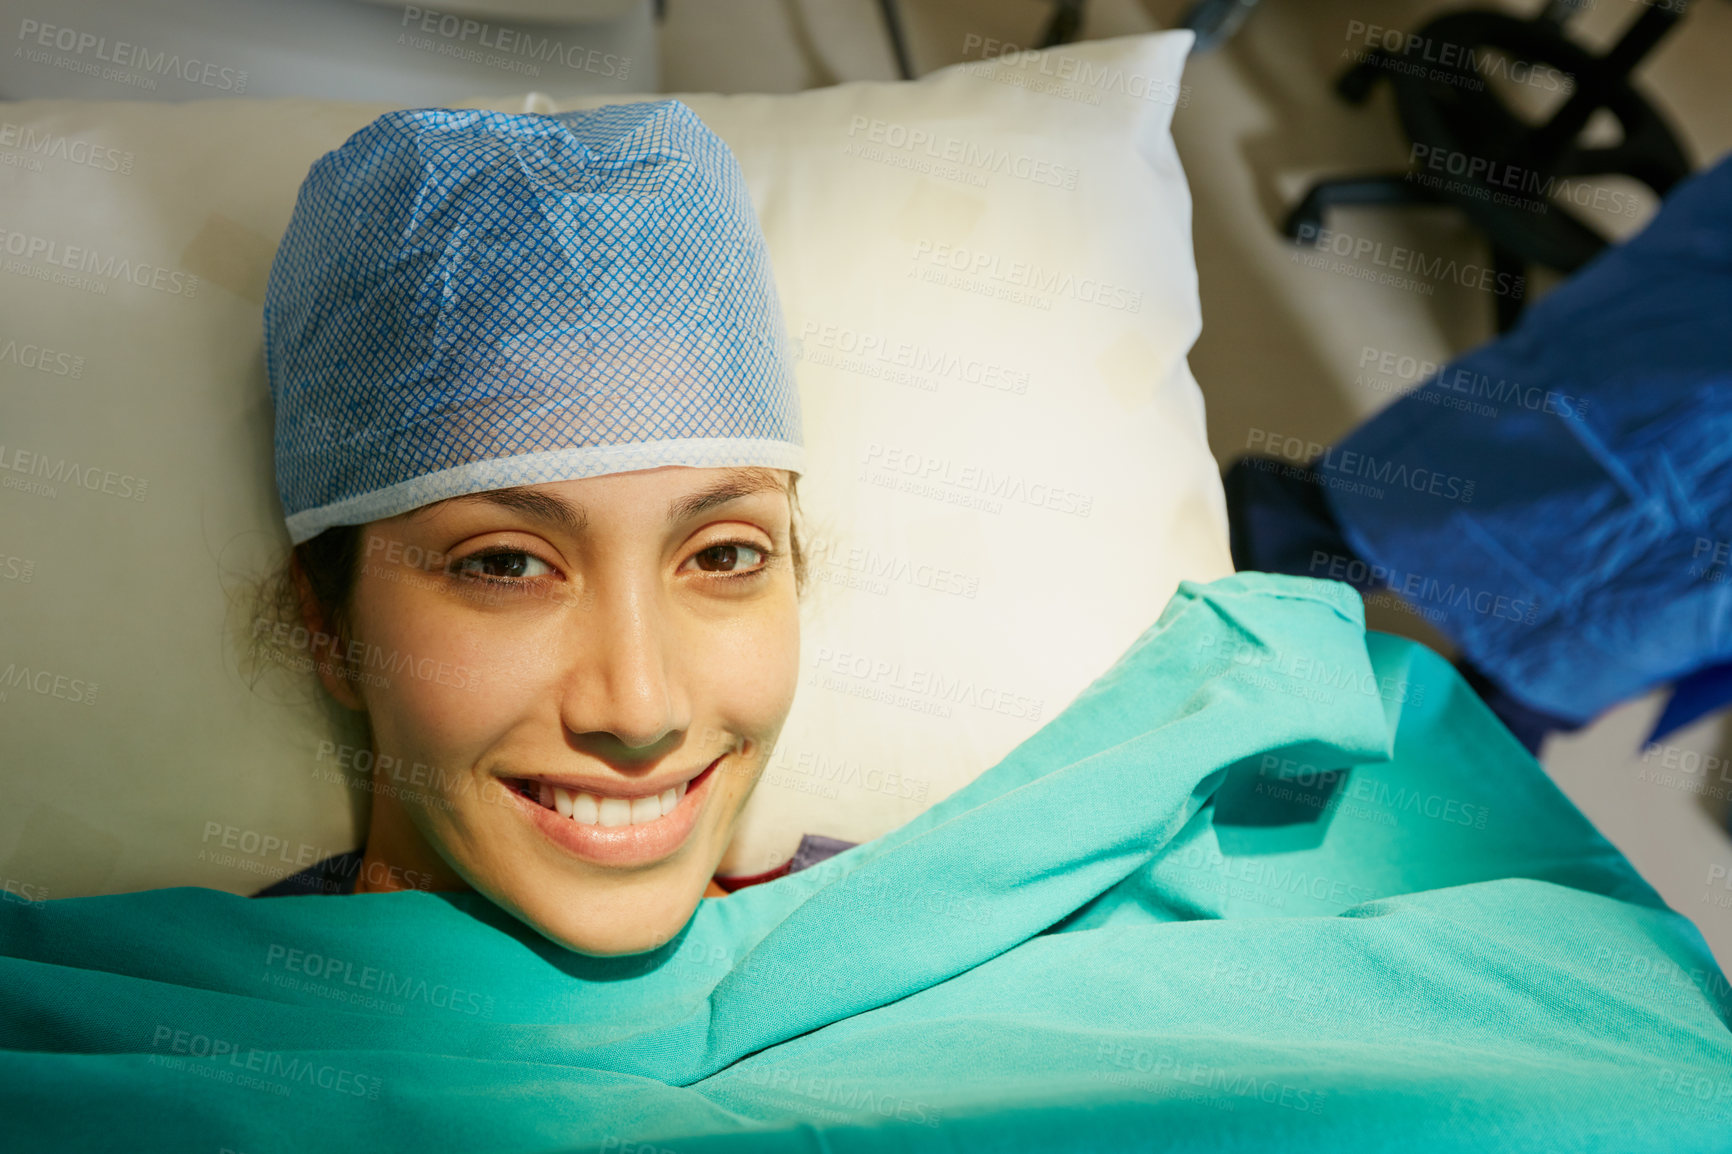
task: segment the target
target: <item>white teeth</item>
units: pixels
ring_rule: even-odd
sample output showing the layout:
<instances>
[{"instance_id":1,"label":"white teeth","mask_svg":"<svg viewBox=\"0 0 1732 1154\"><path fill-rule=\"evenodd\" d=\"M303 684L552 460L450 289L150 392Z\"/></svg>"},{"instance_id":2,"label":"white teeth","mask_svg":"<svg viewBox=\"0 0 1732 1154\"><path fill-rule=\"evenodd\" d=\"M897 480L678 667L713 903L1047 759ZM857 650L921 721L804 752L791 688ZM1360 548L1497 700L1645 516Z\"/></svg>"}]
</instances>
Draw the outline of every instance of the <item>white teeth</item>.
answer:
<instances>
[{"instance_id":1,"label":"white teeth","mask_svg":"<svg viewBox=\"0 0 1732 1154\"><path fill-rule=\"evenodd\" d=\"M562 817L569 818L581 824L609 827L644 824L658 820L675 809L686 794L689 783L682 782L655 795L633 799L609 797L552 786L542 781L539 785L539 796L544 807L553 809Z\"/></svg>"}]
</instances>

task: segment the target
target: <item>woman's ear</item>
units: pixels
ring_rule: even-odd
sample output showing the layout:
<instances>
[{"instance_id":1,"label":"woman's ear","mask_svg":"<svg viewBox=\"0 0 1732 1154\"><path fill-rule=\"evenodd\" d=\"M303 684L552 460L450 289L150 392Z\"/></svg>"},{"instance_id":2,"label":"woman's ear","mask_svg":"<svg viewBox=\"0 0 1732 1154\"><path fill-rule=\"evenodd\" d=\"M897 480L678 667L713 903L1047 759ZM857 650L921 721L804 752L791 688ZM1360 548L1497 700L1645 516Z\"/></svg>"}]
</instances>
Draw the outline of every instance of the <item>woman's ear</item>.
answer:
<instances>
[{"instance_id":1,"label":"woman's ear","mask_svg":"<svg viewBox=\"0 0 1732 1154\"><path fill-rule=\"evenodd\" d=\"M297 594L302 622L311 638L311 656L323 686L338 703L351 710L364 711L365 705L350 678L351 664L342 653L343 646L334 622L329 619L314 593L311 581L301 564L299 556L291 552L290 570Z\"/></svg>"}]
</instances>

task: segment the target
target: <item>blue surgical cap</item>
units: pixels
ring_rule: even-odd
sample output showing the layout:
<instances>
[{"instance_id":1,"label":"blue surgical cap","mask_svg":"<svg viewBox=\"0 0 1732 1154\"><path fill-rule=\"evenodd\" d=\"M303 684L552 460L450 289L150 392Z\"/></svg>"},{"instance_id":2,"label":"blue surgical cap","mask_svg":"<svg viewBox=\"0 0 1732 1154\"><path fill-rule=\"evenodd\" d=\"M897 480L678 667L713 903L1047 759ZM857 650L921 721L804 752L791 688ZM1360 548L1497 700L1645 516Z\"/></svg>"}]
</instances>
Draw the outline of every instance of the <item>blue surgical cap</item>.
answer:
<instances>
[{"instance_id":1,"label":"blue surgical cap","mask_svg":"<svg viewBox=\"0 0 1732 1154\"><path fill-rule=\"evenodd\" d=\"M271 269L264 309L266 365L275 408L275 474L291 538L297 544L333 526L366 523L460 494L666 466L761 466L803 472L800 410L766 246L737 163L723 142L678 100L662 100L549 116L422 108L385 114L313 164Z\"/></svg>"}]
</instances>

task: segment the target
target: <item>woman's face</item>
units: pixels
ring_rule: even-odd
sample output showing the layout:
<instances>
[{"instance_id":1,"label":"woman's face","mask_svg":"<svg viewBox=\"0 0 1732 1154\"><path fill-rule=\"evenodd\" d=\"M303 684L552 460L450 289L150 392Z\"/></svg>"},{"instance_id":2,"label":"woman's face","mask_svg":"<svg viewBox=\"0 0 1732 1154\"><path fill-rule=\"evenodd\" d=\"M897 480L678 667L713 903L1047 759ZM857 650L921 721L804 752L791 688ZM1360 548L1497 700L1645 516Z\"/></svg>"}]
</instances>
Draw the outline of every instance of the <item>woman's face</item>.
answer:
<instances>
[{"instance_id":1,"label":"woman's face","mask_svg":"<svg viewBox=\"0 0 1732 1154\"><path fill-rule=\"evenodd\" d=\"M368 711L380 767L367 857L432 874L444 889L470 885L556 942L589 954L637 953L665 943L687 923L720 861L792 704L797 682L799 637L787 473L777 470L668 467L459 497L365 526L345 652L350 674L325 673L326 684L342 701Z\"/></svg>"}]
</instances>

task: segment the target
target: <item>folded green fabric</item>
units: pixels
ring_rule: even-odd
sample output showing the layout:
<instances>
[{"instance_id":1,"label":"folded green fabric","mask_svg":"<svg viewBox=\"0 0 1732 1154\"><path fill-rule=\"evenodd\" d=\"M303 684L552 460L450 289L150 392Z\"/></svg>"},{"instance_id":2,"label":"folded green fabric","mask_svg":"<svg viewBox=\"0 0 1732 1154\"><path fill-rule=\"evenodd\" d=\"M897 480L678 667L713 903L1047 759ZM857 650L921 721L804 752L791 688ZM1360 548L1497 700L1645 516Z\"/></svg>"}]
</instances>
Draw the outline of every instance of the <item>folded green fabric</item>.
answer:
<instances>
[{"instance_id":1,"label":"folded green fabric","mask_svg":"<svg viewBox=\"0 0 1732 1154\"><path fill-rule=\"evenodd\" d=\"M603 960L565 952L473 893L253 899L195 888L0 906L0 1110L7 1150L268 1151L735 1151L1488 1150L1723 1151L1732 1140L1732 993L1695 927L1667 908L1437 656L1412 642L1364 632L1360 598L1344 584L1248 573L1181 589L1159 621L1066 710L976 781L898 830L796 874L702 904L682 936L652 954Z\"/></svg>"}]
</instances>

